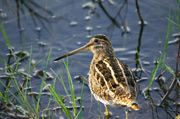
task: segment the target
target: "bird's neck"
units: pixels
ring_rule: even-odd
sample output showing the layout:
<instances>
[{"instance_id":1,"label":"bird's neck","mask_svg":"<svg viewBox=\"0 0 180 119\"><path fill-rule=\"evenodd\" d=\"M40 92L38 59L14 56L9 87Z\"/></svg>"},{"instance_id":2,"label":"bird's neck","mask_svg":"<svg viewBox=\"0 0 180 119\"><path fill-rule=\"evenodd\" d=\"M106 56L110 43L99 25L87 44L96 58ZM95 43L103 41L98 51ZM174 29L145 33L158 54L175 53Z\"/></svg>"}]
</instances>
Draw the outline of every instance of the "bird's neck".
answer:
<instances>
[{"instance_id":1,"label":"bird's neck","mask_svg":"<svg viewBox=\"0 0 180 119\"><path fill-rule=\"evenodd\" d=\"M100 52L93 55L93 60L96 60L97 61L105 59L109 57L114 57L115 56L114 52L112 53L105 53L107 54L103 53Z\"/></svg>"}]
</instances>

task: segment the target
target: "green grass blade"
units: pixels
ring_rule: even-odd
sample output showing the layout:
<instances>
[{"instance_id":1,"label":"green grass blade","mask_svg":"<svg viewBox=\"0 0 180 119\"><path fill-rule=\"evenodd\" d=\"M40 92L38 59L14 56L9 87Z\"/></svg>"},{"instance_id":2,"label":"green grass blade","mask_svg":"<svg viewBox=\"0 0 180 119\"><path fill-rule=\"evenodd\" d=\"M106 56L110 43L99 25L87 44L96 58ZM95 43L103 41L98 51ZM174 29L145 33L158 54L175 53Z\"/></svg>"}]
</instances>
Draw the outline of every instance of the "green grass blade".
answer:
<instances>
[{"instance_id":1,"label":"green grass blade","mask_svg":"<svg viewBox=\"0 0 180 119\"><path fill-rule=\"evenodd\" d=\"M76 115L75 119L82 119L82 97L83 97L84 81L83 81L82 89L81 89L81 96L80 96L81 98L80 98L80 109L77 115ZM80 115L80 116L79 115ZM79 117L79 118L78 118Z\"/></svg>"},{"instance_id":2,"label":"green grass blade","mask_svg":"<svg viewBox=\"0 0 180 119\"><path fill-rule=\"evenodd\" d=\"M49 86L48 88L51 93L53 96L55 100L61 107L63 111L69 119L73 119L69 111L64 104L61 99L61 97L60 99L58 95L52 86Z\"/></svg>"},{"instance_id":3,"label":"green grass blade","mask_svg":"<svg viewBox=\"0 0 180 119\"><path fill-rule=\"evenodd\" d=\"M165 62L166 55L167 51L168 41L172 27L172 23L173 22L168 21L168 26L166 38L165 47L164 51L163 62ZM168 18L172 20L171 21L173 21L173 16L172 19L171 19L170 12L171 12L169 9L169 17Z\"/></svg>"},{"instance_id":4,"label":"green grass blade","mask_svg":"<svg viewBox=\"0 0 180 119\"><path fill-rule=\"evenodd\" d=\"M158 61L158 63L156 67L155 69L154 67L152 74L150 82L147 89L149 89L151 87L152 83L154 80L158 69L160 64L161 64L161 57ZM162 55L161 56L162 58Z\"/></svg>"},{"instance_id":5,"label":"green grass blade","mask_svg":"<svg viewBox=\"0 0 180 119\"><path fill-rule=\"evenodd\" d=\"M39 105L41 96L44 83L44 81L46 77L46 73L49 61L51 53L52 50L50 49L48 57L46 64L46 65L43 78L41 84L39 93L38 98L36 110L37 113L39 109Z\"/></svg>"},{"instance_id":6,"label":"green grass blade","mask_svg":"<svg viewBox=\"0 0 180 119\"><path fill-rule=\"evenodd\" d=\"M10 50L10 51L12 54L17 64L17 60L16 57L13 53L13 51L10 43L7 36L4 28L3 23L1 23L0 28L3 34L7 44Z\"/></svg>"},{"instance_id":7,"label":"green grass blade","mask_svg":"<svg viewBox=\"0 0 180 119\"><path fill-rule=\"evenodd\" d=\"M22 101L18 100L20 99L7 87L0 79L0 82L10 93L21 105L23 105Z\"/></svg>"},{"instance_id":8,"label":"green grass blade","mask_svg":"<svg viewBox=\"0 0 180 119\"><path fill-rule=\"evenodd\" d=\"M3 23L1 23L0 27L4 36L5 39L8 46L12 53L12 48L10 43L8 39L4 28Z\"/></svg>"},{"instance_id":9,"label":"green grass blade","mask_svg":"<svg viewBox=\"0 0 180 119\"><path fill-rule=\"evenodd\" d=\"M69 101L71 101L74 112L74 115L77 115L76 100L75 99L74 89L72 79L69 71L68 62L68 58L67 56L67 61L65 62L63 61L67 71L68 75L68 80L71 94L71 100Z\"/></svg>"},{"instance_id":10,"label":"green grass blade","mask_svg":"<svg viewBox=\"0 0 180 119\"><path fill-rule=\"evenodd\" d=\"M23 48L20 54L20 58L17 62L15 69L16 72L17 70L17 69L19 65L19 61L21 60L22 54L24 52L25 46L26 34L26 32L24 36Z\"/></svg>"}]
</instances>

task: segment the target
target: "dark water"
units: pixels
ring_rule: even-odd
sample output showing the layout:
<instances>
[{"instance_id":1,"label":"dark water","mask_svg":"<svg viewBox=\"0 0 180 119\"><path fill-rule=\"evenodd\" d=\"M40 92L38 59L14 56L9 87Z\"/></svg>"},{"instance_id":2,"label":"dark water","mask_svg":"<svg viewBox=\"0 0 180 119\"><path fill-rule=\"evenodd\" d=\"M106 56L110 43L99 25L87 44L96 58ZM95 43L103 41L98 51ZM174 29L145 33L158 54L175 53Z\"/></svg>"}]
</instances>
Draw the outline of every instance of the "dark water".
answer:
<instances>
[{"instance_id":1,"label":"dark water","mask_svg":"<svg viewBox=\"0 0 180 119\"><path fill-rule=\"evenodd\" d=\"M50 49L52 49L51 56L47 71L51 73L55 77L50 68L57 72L59 68L63 77L63 78L67 80L67 73L62 61L54 64L53 59L72 50L80 47L86 44L89 40L91 36L98 34L105 34L110 38L117 57L128 64L132 70L136 68L136 48L139 47L139 57L145 72L136 72L136 76L139 79L147 79L139 82L139 90L138 101L141 106L140 111L131 111L128 118L143 119L145 118L150 119L174 118L180 112L179 107L174 104L175 99L180 93L176 94L176 90L173 90L166 103L163 107L156 107L160 102L164 94L158 82L154 81L151 87L150 95L150 99L145 99L142 92L149 84L152 71L155 66L154 62L161 56L160 52L164 52L165 41L167 32L168 22L167 18L169 14L169 9L171 9L171 15L173 15L173 8L176 12L177 4L176 0L154 0L144 1L140 0L139 3L140 8L143 19L147 22L143 29L141 41L139 40L141 25L138 24L139 18L136 10L135 1L114 1L114 5L107 1L101 2L105 9L117 24L113 22L108 17L98 3L94 3L91 7L83 8L83 5L92 1L84 0L72 0L60 1L56 0L50 1L46 1L38 0L40 1L22 2L18 1L16 2L12 1L13 9L16 13L13 13L9 6L4 4L4 11L7 15L4 19L1 17L1 22L3 22L10 44L14 47L14 51L21 51L23 48L24 36L25 38L25 50L30 53L30 49L32 48L32 58L34 62L37 62L49 53ZM89 66L92 58L92 54L89 50L69 57L69 68L72 78L78 75L82 75L88 77ZM98 103L91 94L88 87L84 86L83 103L84 108L83 112L83 118L98 118L99 114L98 109ZM166 62L174 71L176 66L176 60L178 48L178 44L174 43L168 45L168 49L167 53ZM3 60L8 61L8 55L9 51L2 33L0 31L0 56ZM119 117L121 118L125 118L124 108L120 107L109 107L109 109L113 114L113 118ZM33 91L38 92L41 82L40 78L33 77L31 83L32 83ZM76 96L80 96L82 84L75 80L73 80L75 93ZM163 89L167 90L173 78L171 74L166 73L162 76L166 79L166 83ZM66 95L60 82L57 81L56 86L56 90L59 95ZM21 61L20 68L27 72L28 68L29 58L24 59L26 60ZM176 39L172 35L178 32L177 26L173 25L169 40L172 41ZM43 69L44 70L46 66L46 60L44 60L33 71L31 75L37 70ZM46 96L42 96L41 104L45 108L50 96L44 95ZM130 33L124 33L121 27L123 23L130 28ZM1 75L5 74L4 67L4 63L0 61L0 68L2 68ZM66 118L63 112L53 112L52 110L51 115L61 115ZM100 116L102 116L104 111L104 106L100 103ZM157 73L157 77L161 73L162 69L160 68ZM53 84L53 80L47 80L47 83ZM53 103L50 107L53 108L57 106ZM2 79L3 83L8 80ZM68 80L65 81L68 87ZM18 5L21 9L16 9ZM67 100L66 105L70 105ZM19 82L23 81L20 77ZM161 89L158 91L153 88ZM5 90L1 87L1 91Z\"/></svg>"}]
</instances>

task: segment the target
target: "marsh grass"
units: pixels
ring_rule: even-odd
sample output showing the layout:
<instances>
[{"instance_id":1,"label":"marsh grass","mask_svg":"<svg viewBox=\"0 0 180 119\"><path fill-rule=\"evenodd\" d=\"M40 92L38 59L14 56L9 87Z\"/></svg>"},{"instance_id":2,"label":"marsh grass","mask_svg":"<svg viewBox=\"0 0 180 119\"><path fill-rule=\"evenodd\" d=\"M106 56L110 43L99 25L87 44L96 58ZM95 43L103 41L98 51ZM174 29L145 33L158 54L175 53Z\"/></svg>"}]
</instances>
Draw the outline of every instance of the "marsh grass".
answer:
<instances>
[{"instance_id":1,"label":"marsh grass","mask_svg":"<svg viewBox=\"0 0 180 119\"><path fill-rule=\"evenodd\" d=\"M6 73L10 78L7 85L0 80L0 82L3 86L5 89L5 95L1 92L0 98L4 101L4 106L8 108L9 109L7 105L8 104L10 105L19 111L20 111L23 116L28 117L34 118L35 116L38 117L38 115L31 105L29 103L27 99L27 90L24 90L22 84L19 84L18 80L17 80L15 75L19 75L21 74L17 71L19 62L16 57L17 56L13 55L14 58L16 63L16 68L14 69L2 59L0 57L0 60L4 63L6 67L7 73ZM0 27L2 31L5 38L7 44L9 48L11 53L13 54L12 47L9 41L5 32L5 30L3 25L3 23ZM20 106L13 104L13 100L15 99L20 105ZM13 87L14 88L16 93L14 93L14 89L13 91L10 86L12 83ZM10 95L14 96L13 97L13 99L9 99ZM27 80L26 82L26 89L27 87ZM28 73L27 78L29 77L29 73ZM31 72L30 69L28 72ZM31 59L31 54L30 57ZM32 49L31 50L32 52Z\"/></svg>"},{"instance_id":2,"label":"marsh grass","mask_svg":"<svg viewBox=\"0 0 180 119\"><path fill-rule=\"evenodd\" d=\"M1 102L4 102L4 106L9 109L10 108L6 105L10 105L16 109L22 114L21 117L39 118L39 104L41 97L42 89L43 83L44 85L45 74L41 83L40 90L37 103L35 103L33 96L32 99L33 103L32 105L28 99L29 98L28 91L28 87L29 83L28 80L30 76L31 73L35 67L45 59L45 57L37 63L32 67L31 68L32 50L32 46L31 48L30 55L30 59L29 64L28 73L26 77L22 76L21 73L18 72L18 64L20 63L19 60L16 60L16 67L14 68L11 67L11 65L7 64L4 60L0 58L0 60L4 63L7 68L7 73L6 73L10 78L7 85L0 80L0 82L3 86L5 89L5 96L1 91L0 95L1 99ZM18 79L16 79L17 76L15 75L18 75L26 79L24 83L20 83ZM50 50L47 61L45 71L46 72L47 69L50 56L51 50ZM12 52L11 46L8 40L9 39L6 39L8 46ZM19 103L18 105L14 104L14 100L15 100ZM2 31L4 30L3 26L1 26ZM13 88L10 87L10 85L13 85ZM16 57L15 55L14 57ZM13 52L12 53L13 55Z\"/></svg>"},{"instance_id":3,"label":"marsh grass","mask_svg":"<svg viewBox=\"0 0 180 119\"><path fill-rule=\"evenodd\" d=\"M7 83L5 83L1 80L0 79L0 83L4 88L4 92L0 92L0 101L2 105L4 105L5 109L9 110L11 114L12 115L17 118L45 118L44 115L49 115L49 119L50 118L54 115L51 115L51 109L49 108L52 102L52 98L54 98L56 103L61 107L64 113L68 118L73 119L75 118L80 119L82 118L82 98L83 94L84 82L83 83L80 97L78 97L79 101L80 108L78 110L77 107L77 103L76 105L77 98L75 97L73 84L71 76L69 72L68 63L68 59L66 63L64 60L64 64L67 70L69 86L67 87L65 84L60 72L59 70L59 75L57 74L52 70L62 84L67 95L71 103L73 110L73 114L71 113L65 105L62 98L63 96L59 96L55 89L56 80L53 81L53 86L48 86L48 88L51 94L48 104L44 107L40 106L40 104L42 96L43 86L45 85L47 86L45 79L46 79L46 72L47 72L51 54L51 50L50 50L48 55L44 56L40 61L33 65L31 64L32 60L32 46L31 46L29 58L28 68L27 75L25 76L21 74L18 70L20 68L19 66L22 56L21 58L23 51L24 53L26 35L24 35L24 39L23 48L21 52L20 53L20 57L17 57L14 53L12 49L12 47L9 41L3 25L1 23L0 27L12 56L15 61L16 62L12 64L16 66L14 67L1 58L0 57L0 61L2 61L6 67L6 72L3 73L6 74L9 79L8 79ZM37 99L32 95L28 95L29 89L32 85L31 78L31 74L33 71L37 66L39 64L46 60L46 62L44 74L39 87L38 97ZM25 79L23 83L17 78L17 75ZM11 109L12 107L18 111L21 112L17 114ZM11 115L5 112L3 113L7 115ZM68 87L69 87L70 88L70 92L68 92ZM32 88L29 92L33 92Z\"/></svg>"},{"instance_id":4,"label":"marsh grass","mask_svg":"<svg viewBox=\"0 0 180 119\"><path fill-rule=\"evenodd\" d=\"M72 106L73 110L73 114L75 119L78 118L76 119L82 118L82 98L83 94L84 82L83 83L81 92L81 96L79 97L80 101L80 108L78 113L77 109L77 105L76 102L77 98L75 96L74 92L74 88L71 76L69 71L68 62L68 57L65 63L64 59L63 61L68 75L68 81L69 87L68 85L70 92L68 92L68 90L65 84L62 76L59 70L58 71L59 75L54 71L51 69L55 75L59 80L63 86L64 90L65 91ZM68 118L73 119L73 117L62 101L60 97L58 96L54 90L53 91L51 86L50 89L50 91L53 95L54 98L59 100L56 100L59 105L59 107L60 105L63 111L66 115Z\"/></svg>"},{"instance_id":5,"label":"marsh grass","mask_svg":"<svg viewBox=\"0 0 180 119\"><path fill-rule=\"evenodd\" d=\"M42 115L48 114L50 119L51 117L51 113L49 108L51 104L51 99L54 98L56 104L57 103L62 109L62 110L67 117L71 119L81 119L82 117L82 99L83 95L84 81L83 83L81 91L81 95L77 98L74 93L74 88L71 75L70 74L68 64L68 58L65 63L65 61L63 61L66 69L67 71L68 79L67 77L68 82L68 86L66 86L63 78L59 69L57 74L53 69L51 69L57 78L58 80L54 79L53 84L52 86L48 86L49 91L50 91L51 95L49 98L49 101L46 107L44 107L42 112L42 110L40 106L40 104L42 96L42 90L44 85L46 85L47 86L45 79L46 79L46 72L47 72L51 54L51 50L50 50L48 55L43 57L43 58L34 65L32 66L31 62L32 60L32 50L33 48L31 46L29 60L28 69L26 77L25 77L19 72L18 71L21 58L21 56L18 59L14 54L12 48L12 47L9 41L3 25L1 23L0 27L11 54L14 58L16 67L14 69L11 65L1 58L0 59L1 63L2 61L6 67L7 71L6 74L9 78L9 82L5 83L1 80L0 79L0 84L5 88L4 92L0 92L0 101L3 106L8 110L13 113L16 113L12 111L10 107L12 107L19 111L21 113L21 117L36 118L46 118L43 116L39 116ZM173 9L174 15L176 17L171 17L171 10L169 10L168 25L166 39L164 49L164 51L158 59L157 57L158 64L154 66L149 84L144 94L147 96L147 92L148 92L160 68L171 74L174 78L177 72L171 67L170 67L166 61L166 56L168 49L168 42L173 24L177 26L180 34L179 7L180 0L179 0L177 10ZM45 60L46 60L45 71L40 86L37 100L32 96L28 96L28 91L29 85L32 86L32 84L31 80L28 81L32 72L36 67L39 64L44 61ZM58 91L57 93L55 89L56 89L55 85L57 81L61 82L68 98L71 103L73 109L73 113L67 108L63 101L64 100L64 96L58 95ZM22 77L26 80L22 83L16 78L17 75ZM26 35L24 35L24 39L23 48L21 52L21 54L25 51L25 45ZM101 117L100 106L99 102L98 105L99 118ZM77 109L77 99L80 99L79 103L80 107L81 108ZM141 65L141 61L139 61ZM176 21L173 20L176 19Z\"/></svg>"},{"instance_id":6,"label":"marsh grass","mask_svg":"<svg viewBox=\"0 0 180 119\"><path fill-rule=\"evenodd\" d=\"M169 14L168 18L166 18L168 21L168 25L166 39L165 43L164 50L163 54L161 54L160 58L157 58L158 63L153 69L150 82L147 88L144 92L145 99L146 98L148 98L149 94L149 88L150 88L152 83L154 80L158 70L160 67L163 70L159 76L160 77L165 73L163 72L167 72L172 75L173 79L171 80L173 80L169 88L168 89L168 90L164 96L161 102L158 106L161 106L171 92L173 88L174 88L177 81L178 79L179 81L178 74L178 70L179 48L178 51L176 67L176 71L171 67L170 67L166 61L166 56L168 48L168 42L171 31L173 25L176 25L178 28L179 34L180 32L179 15L179 8L180 0L178 0L177 11L177 12L175 12L176 10L173 8L172 7L174 14L175 15L171 15L171 9L169 10ZM176 22L174 21L174 17L176 18ZM180 49L180 44L179 47Z\"/></svg>"}]
</instances>

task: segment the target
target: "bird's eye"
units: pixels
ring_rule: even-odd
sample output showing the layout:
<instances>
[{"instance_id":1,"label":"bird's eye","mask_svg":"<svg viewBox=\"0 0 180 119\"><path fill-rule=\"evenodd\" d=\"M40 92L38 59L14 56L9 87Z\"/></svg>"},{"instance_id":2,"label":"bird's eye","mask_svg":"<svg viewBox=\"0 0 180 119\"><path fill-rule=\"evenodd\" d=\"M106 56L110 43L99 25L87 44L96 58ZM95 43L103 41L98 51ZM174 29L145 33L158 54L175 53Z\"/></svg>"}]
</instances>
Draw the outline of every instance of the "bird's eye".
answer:
<instances>
[{"instance_id":1,"label":"bird's eye","mask_svg":"<svg viewBox=\"0 0 180 119\"><path fill-rule=\"evenodd\" d=\"M100 41L98 39L94 39L94 42L97 43Z\"/></svg>"}]
</instances>

